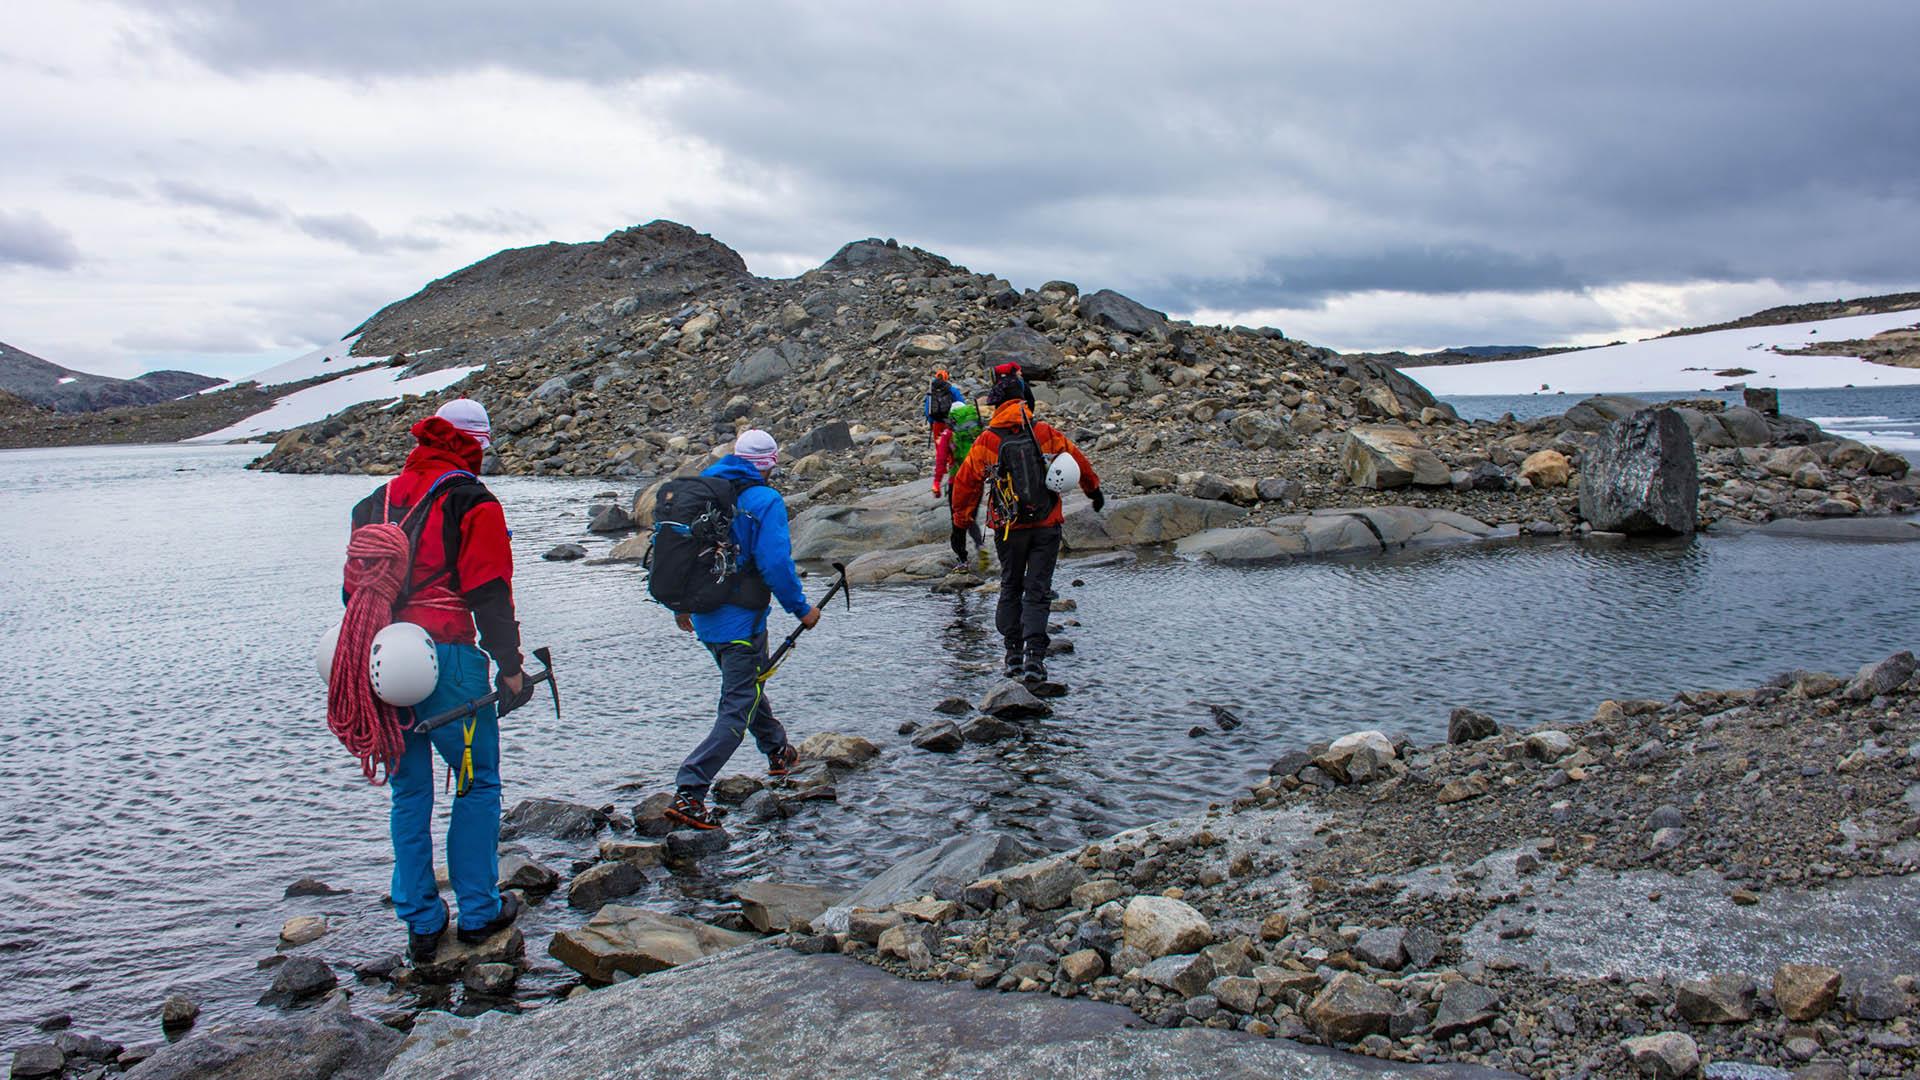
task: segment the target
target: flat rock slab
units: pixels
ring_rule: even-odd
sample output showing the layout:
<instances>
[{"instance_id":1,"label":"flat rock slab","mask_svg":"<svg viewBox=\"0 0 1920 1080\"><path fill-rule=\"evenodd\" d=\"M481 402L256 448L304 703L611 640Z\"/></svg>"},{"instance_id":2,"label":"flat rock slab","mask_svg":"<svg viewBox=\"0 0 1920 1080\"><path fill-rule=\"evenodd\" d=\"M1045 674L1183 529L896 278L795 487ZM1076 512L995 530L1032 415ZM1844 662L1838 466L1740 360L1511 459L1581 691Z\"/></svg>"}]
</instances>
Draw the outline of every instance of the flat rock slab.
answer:
<instances>
[{"instance_id":1,"label":"flat rock slab","mask_svg":"<svg viewBox=\"0 0 1920 1080\"><path fill-rule=\"evenodd\" d=\"M1920 522L1907 518L1875 518L1781 519L1758 526L1730 526L1725 530L1736 534L1751 533L1762 535L1815 539L1891 542L1920 541ZM1716 532L1723 527L1716 524Z\"/></svg>"},{"instance_id":2,"label":"flat rock slab","mask_svg":"<svg viewBox=\"0 0 1920 1080\"><path fill-rule=\"evenodd\" d=\"M474 1032L469 1038L396 1065L387 1080L631 1078L652 1077L845 1077L1141 1078L1208 1077L1316 1080L1381 1077L1492 1078L1511 1074L1467 1066L1407 1066L1218 1029L1143 1029L1137 1016L1121 1006L1040 994L999 994L956 985L904 980L857 961L834 955L807 956L759 945L640 979Z\"/></svg>"}]
</instances>

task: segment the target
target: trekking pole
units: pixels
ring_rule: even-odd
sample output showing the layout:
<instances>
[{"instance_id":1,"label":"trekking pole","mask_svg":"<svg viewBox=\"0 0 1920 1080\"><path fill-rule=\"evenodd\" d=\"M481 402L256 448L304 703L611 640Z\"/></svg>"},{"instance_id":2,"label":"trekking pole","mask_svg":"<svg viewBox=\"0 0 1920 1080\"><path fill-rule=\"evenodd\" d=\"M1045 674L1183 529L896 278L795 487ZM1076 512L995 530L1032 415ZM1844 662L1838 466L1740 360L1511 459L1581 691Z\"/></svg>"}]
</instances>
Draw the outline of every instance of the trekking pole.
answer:
<instances>
[{"instance_id":1,"label":"trekking pole","mask_svg":"<svg viewBox=\"0 0 1920 1080\"><path fill-rule=\"evenodd\" d=\"M474 714L481 709L496 703L501 698L501 692L496 690L488 694L430 718L416 722L410 730L415 733L425 733ZM546 682L551 692L557 719L560 714L560 698L554 674L550 648L543 647L532 650L535 657L543 664L544 670L525 679L528 688L537 683Z\"/></svg>"},{"instance_id":2,"label":"trekking pole","mask_svg":"<svg viewBox=\"0 0 1920 1080\"><path fill-rule=\"evenodd\" d=\"M774 675L785 656L792 650L800 636L808 627L804 623L799 625L789 634L770 658L767 667L756 679L762 685ZM836 561L832 565L838 574L837 580L816 606L824 612L836 594L846 591L846 607L850 611L850 589L846 576L846 565Z\"/></svg>"}]
</instances>

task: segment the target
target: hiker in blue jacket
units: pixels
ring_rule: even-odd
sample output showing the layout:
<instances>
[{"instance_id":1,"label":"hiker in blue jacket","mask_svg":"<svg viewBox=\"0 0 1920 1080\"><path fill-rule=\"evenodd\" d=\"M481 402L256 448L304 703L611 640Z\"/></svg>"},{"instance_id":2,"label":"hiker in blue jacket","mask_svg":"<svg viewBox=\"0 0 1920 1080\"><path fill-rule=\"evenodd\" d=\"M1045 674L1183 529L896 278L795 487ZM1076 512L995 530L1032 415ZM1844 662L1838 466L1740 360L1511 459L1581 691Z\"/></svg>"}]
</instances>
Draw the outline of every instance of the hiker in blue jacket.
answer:
<instances>
[{"instance_id":1,"label":"hiker in blue jacket","mask_svg":"<svg viewBox=\"0 0 1920 1080\"><path fill-rule=\"evenodd\" d=\"M786 776L798 756L766 698L760 676L769 660L767 622L771 606L764 600L755 607L728 604L706 613L675 616L681 630L695 633L716 660L722 682L715 726L680 767L676 778L677 794L666 816L698 830L719 828L705 801L712 782L750 731L767 759L770 776ZM818 622L821 612L806 599L792 556L787 511L782 495L766 482L778 459L779 446L769 433L753 428L738 437L733 451L702 474L730 480L738 486L731 536L741 552L741 572L758 577L786 611L810 629Z\"/></svg>"}]
</instances>

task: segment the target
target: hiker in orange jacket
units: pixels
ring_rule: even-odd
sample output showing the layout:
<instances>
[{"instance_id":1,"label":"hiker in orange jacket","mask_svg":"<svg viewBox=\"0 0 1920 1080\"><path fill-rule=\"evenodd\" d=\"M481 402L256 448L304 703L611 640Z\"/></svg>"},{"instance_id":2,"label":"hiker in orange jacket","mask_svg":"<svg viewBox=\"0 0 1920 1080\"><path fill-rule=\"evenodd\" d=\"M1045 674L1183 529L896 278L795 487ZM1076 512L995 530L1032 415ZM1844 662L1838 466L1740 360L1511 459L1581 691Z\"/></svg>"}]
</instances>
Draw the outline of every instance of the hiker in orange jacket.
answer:
<instances>
[{"instance_id":1,"label":"hiker in orange jacket","mask_svg":"<svg viewBox=\"0 0 1920 1080\"><path fill-rule=\"evenodd\" d=\"M1005 676L1032 682L1044 681L1052 578L1061 546L1063 514L1061 495L1074 476L1098 513L1106 502L1093 466L1075 444L1050 425L1035 420L1025 398L1025 383L1016 372L997 379L987 399L994 415L974 443L952 482L952 547L963 561L966 556L965 537L984 495L988 503L988 521L1001 567L1001 588L996 609L996 626L1005 643Z\"/></svg>"}]
</instances>

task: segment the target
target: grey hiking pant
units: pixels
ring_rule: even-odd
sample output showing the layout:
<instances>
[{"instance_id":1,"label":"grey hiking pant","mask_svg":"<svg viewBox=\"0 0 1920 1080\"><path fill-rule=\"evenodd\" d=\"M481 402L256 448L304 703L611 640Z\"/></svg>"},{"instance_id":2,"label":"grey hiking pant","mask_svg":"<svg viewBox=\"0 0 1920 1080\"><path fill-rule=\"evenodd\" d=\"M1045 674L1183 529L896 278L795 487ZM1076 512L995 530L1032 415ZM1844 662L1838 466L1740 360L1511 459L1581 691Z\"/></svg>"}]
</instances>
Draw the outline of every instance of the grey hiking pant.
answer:
<instances>
[{"instance_id":1,"label":"grey hiking pant","mask_svg":"<svg viewBox=\"0 0 1920 1080\"><path fill-rule=\"evenodd\" d=\"M1009 653L1024 650L1027 655L1044 655L1049 643L1050 596L1055 567L1061 546L1062 532L1059 527L1038 527L1026 529L1013 529L1005 539L996 531L994 539L1001 570L1001 586L996 609L996 626Z\"/></svg>"},{"instance_id":2,"label":"grey hiking pant","mask_svg":"<svg viewBox=\"0 0 1920 1080\"><path fill-rule=\"evenodd\" d=\"M676 777L677 788L690 790L704 799L711 784L750 730L761 753L769 754L788 744L787 733L774 715L758 677L768 661L768 638L764 631L750 641L702 642L713 656L721 672L721 689L715 726L683 763Z\"/></svg>"}]
</instances>

